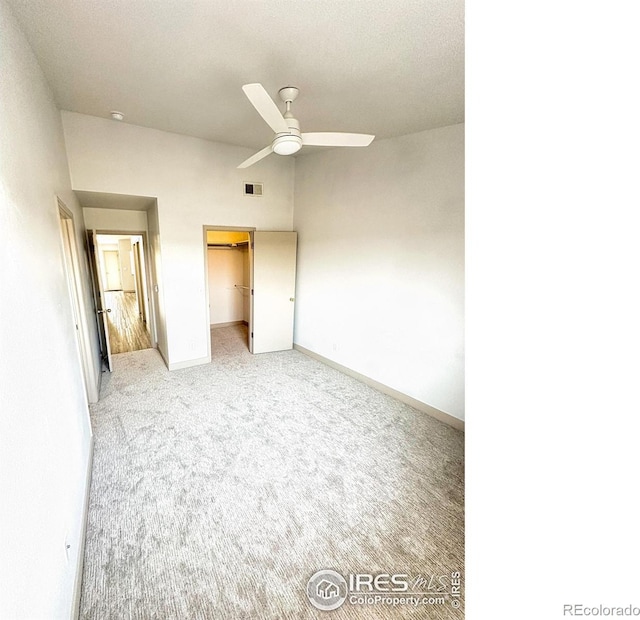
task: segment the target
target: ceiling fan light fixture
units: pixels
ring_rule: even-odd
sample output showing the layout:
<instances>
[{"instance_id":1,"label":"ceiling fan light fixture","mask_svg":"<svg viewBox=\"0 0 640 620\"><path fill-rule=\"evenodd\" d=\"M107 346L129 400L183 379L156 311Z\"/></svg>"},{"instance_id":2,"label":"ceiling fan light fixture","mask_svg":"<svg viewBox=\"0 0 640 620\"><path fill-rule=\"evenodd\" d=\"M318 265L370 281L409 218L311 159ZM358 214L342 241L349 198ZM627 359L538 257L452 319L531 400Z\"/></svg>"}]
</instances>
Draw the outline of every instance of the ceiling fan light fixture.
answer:
<instances>
[{"instance_id":1,"label":"ceiling fan light fixture","mask_svg":"<svg viewBox=\"0 0 640 620\"><path fill-rule=\"evenodd\" d=\"M278 94L287 107L283 115L278 107L261 84L257 83L243 85L242 89L252 105L275 134L275 139L267 146L253 155L236 167L240 169L247 168L273 153L286 156L296 154L303 146L338 147L367 147L376 135L355 133L335 132L321 132L301 133L299 121L294 117L291 108L291 104L297 97L300 91L295 87L283 87Z\"/></svg>"},{"instance_id":2,"label":"ceiling fan light fixture","mask_svg":"<svg viewBox=\"0 0 640 620\"><path fill-rule=\"evenodd\" d=\"M290 155L299 151L302 146L302 138L299 136L291 134L293 135L282 135L275 138L272 147L274 152L280 155Z\"/></svg>"}]
</instances>

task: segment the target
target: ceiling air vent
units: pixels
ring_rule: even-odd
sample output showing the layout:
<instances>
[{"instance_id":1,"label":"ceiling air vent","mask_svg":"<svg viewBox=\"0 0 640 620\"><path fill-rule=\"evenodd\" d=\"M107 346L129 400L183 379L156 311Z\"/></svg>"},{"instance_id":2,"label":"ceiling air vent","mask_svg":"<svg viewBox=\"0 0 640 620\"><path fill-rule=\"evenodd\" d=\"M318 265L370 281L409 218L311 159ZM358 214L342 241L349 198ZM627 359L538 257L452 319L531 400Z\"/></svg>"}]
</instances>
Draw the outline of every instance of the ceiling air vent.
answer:
<instances>
[{"instance_id":1,"label":"ceiling air vent","mask_svg":"<svg viewBox=\"0 0 640 620\"><path fill-rule=\"evenodd\" d=\"M263 196L263 183L244 183L244 194L254 196Z\"/></svg>"}]
</instances>

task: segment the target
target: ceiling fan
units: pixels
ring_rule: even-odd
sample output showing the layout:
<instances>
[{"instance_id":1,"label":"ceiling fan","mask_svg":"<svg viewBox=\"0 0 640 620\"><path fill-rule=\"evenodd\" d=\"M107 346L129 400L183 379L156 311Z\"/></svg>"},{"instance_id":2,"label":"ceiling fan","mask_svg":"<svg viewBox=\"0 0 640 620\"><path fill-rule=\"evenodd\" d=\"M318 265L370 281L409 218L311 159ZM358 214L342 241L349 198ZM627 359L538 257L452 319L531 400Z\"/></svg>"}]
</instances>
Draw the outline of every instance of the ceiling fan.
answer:
<instances>
[{"instance_id":1,"label":"ceiling fan","mask_svg":"<svg viewBox=\"0 0 640 620\"><path fill-rule=\"evenodd\" d=\"M239 165L238 168L247 168L274 152L281 155L290 155L296 153L304 146L347 147L367 147L373 140L375 135L337 132L323 132L301 133L299 121L293 117L291 110L291 104L297 97L299 93L298 88L289 86L280 89L278 93L281 100L285 103L286 110L283 115L262 85L258 83L244 85L242 89L254 107L276 134L271 144L258 152Z\"/></svg>"}]
</instances>

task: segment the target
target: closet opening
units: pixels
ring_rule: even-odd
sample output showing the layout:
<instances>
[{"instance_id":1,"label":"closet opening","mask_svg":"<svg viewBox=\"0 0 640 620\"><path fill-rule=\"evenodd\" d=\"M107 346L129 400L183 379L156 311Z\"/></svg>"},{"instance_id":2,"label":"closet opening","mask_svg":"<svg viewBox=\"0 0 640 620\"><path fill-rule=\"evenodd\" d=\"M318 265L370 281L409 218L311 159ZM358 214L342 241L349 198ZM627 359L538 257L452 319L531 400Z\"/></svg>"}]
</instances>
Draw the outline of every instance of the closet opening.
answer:
<instances>
[{"instance_id":1,"label":"closet opening","mask_svg":"<svg viewBox=\"0 0 640 620\"><path fill-rule=\"evenodd\" d=\"M221 348L240 346L248 351L252 351L251 338L252 312L252 229L221 228L205 227L206 259L206 278L210 337L209 342L210 348L209 352L214 358Z\"/></svg>"}]
</instances>

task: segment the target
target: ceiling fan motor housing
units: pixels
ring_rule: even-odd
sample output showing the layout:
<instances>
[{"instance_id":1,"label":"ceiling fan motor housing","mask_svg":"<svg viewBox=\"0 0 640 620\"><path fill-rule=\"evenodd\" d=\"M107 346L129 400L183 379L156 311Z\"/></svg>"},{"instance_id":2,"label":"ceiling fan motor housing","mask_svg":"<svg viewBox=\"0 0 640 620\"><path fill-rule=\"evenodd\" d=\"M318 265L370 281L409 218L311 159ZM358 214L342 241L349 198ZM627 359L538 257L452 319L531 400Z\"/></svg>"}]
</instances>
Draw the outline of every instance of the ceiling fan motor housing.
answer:
<instances>
[{"instance_id":1,"label":"ceiling fan motor housing","mask_svg":"<svg viewBox=\"0 0 640 620\"><path fill-rule=\"evenodd\" d=\"M281 88L278 92L280 97L283 102L293 102L298 96L300 90L296 87L289 86Z\"/></svg>"},{"instance_id":2,"label":"ceiling fan motor housing","mask_svg":"<svg viewBox=\"0 0 640 620\"><path fill-rule=\"evenodd\" d=\"M292 128L292 132L287 134L278 134L272 144L272 150L276 153L282 155L290 155L299 151L302 146L302 139L299 130Z\"/></svg>"},{"instance_id":3,"label":"ceiling fan motor housing","mask_svg":"<svg viewBox=\"0 0 640 620\"><path fill-rule=\"evenodd\" d=\"M300 125L297 119L291 117L287 118L285 114L285 119L289 127L289 132L285 133L278 133L272 143L272 151L280 155L290 155L299 151L302 147L302 139L300 131Z\"/></svg>"}]
</instances>

